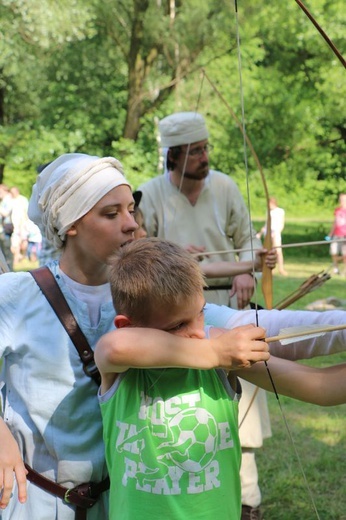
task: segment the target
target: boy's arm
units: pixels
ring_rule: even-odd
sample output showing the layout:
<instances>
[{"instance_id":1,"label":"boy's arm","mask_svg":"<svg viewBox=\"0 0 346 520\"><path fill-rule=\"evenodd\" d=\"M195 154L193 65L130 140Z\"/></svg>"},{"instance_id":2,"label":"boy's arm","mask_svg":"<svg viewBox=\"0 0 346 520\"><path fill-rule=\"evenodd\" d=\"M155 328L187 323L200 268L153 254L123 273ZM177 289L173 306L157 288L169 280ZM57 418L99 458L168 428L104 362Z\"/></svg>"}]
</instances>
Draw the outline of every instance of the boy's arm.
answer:
<instances>
[{"instance_id":1,"label":"boy's arm","mask_svg":"<svg viewBox=\"0 0 346 520\"><path fill-rule=\"evenodd\" d=\"M18 487L18 499L21 503L25 502L27 497L26 486L26 470L16 442L12 434L1 417L0 420L0 493L0 509L4 509L8 504L12 493L14 478L15 475Z\"/></svg>"},{"instance_id":2,"label":"boy's arm","mask_svg":"<svg viewBox=\"0 0 346 520\"><path fill-rule=\"evenodd\" d=\"M323 406L331 406L346 403L346 363L340 364L325 368L315 368L272 356L267 364L273 379L275 387L278 393L300 400ZM236 374L240 377L266 390L274 392L265 364L257 364L250 368L237 370Z\"/></svg>"},{"instance_id":3,"label":"boy's arm","mask_svg":"<svg viewBox=\"0 0 346 520\"><path fill-rule=\"evenodd\" d=\"M221 367L228 369L240 367L246 367L258 361L263 361L269 359L268 346L263 340L265 333L264 329L250 325L235 328L208 339L198 339L183 337L155 329L126 327L114 330L106 334L98 341L95 351L95 360L101 374L110 373L120 373L125 371L129 368L178 367L201 369L209 369Z\"/></svg>"},{"instance_id":4,"label":"boy's arm","mask_svg":"<svg viewBox=\"0 0 346 520\"><path fill-rule=\"evenodd\" d=\"M266 329L266 337L279 335L280 329L285 328L301 326L317 325L321 326L326 325L338 325L346 323L346 312L337 310L319 312L315 311L285 310L258 310L258 321L261 326ZM326 333L324 336L297 341L288 345L283 345L279 342L270 343L270 353L274 356L291 360L306 359L318 356L328 355L346 351L346 330ZM227 309L223 309L223 319L217 322L218 326L223 326L226 328L231 328L250 323L256 323L256 312L253 310L247 310L235 312L228 308L229 320L226 315ZM206 310L206 319L210 324L215 324L215 306L211 306L210 311ZM209 319L208 312L212 314L212 319Z\"/></svg>"}]
</instances>

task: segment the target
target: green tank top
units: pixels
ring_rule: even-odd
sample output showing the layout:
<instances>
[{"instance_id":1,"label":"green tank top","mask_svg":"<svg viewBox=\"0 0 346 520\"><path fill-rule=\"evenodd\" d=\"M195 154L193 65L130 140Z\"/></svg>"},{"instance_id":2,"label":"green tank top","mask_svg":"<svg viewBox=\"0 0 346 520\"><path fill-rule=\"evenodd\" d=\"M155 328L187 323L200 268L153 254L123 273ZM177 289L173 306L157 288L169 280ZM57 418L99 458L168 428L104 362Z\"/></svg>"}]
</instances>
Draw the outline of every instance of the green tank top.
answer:
<instances>
[{"instance_id":1,"label":"green tank top","mask_svg":"<svg viewBox=\"0 0 346 520\"><path fill-rule=\"evenodd\" d=\"M218 520L239 520L241 507L240 482L239 476L241 453L238 435L238 394L234 393L225 377L220 378L220 371L204 371L185 369L130 369L122 376L114 391L110 390L100 401L104 427L104 438L106 449L106 458L111 481L110 498L110 520L151 520L155 519L180 520L184 519L209 520L214 516Z\"/></svg>"}]
</instances>

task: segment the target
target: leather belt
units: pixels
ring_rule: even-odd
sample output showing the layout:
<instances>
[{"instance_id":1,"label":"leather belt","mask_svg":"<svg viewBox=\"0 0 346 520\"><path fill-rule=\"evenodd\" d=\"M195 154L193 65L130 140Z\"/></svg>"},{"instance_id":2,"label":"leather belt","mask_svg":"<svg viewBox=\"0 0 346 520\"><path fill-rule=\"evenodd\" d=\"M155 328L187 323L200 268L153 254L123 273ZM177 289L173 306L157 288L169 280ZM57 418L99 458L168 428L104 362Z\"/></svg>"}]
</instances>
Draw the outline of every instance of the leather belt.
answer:
<instances>
[{"instance_id":1,"label":"leather belt","mask_svg":"<svg viewBox=\"0 0 346 520\"><path fill-rule=\"evenodd\" d=\"M108 477L99 483L90 482L81 484L70 489L54 482L32 469L29 465L25 464L25 466L28 472L27 477L28 480L42 489L60 498L66 502L76 506L76 511L75 520L86 520L87 516L87 510L95 505L101 493L109 489L109 479Z\"/></svg>"}]
</instances>

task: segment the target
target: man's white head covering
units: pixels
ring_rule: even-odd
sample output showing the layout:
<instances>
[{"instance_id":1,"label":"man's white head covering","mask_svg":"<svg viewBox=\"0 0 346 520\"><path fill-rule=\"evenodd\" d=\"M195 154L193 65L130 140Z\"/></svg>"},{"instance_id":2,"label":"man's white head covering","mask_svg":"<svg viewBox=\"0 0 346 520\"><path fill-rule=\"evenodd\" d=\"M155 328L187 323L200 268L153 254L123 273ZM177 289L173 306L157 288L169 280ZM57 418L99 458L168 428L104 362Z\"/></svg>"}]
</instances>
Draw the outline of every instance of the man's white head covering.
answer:
<instances>
[{"instance_id":1,"label":"man's white head covering","mask_svg":"<svg viewBox=\"0 0 346 520\"><path fill-rule=\"evenodd\" d=\"M166 117L159 122L159 129L161 140L161 148L167 148L177 146L190 144L208 139L209 135L203 116L195 112L179 112Z\"/></svg>"},{"instance_id":2,"label":"man's white head covering","mask_svg":"<svg viewBox=\"0 0 346 520\"><path fill-rule=\"evenodd\" d=\"M29 218L39 227L43 235L57 248L61 248L65 240L66 233L75 222L93 208L97 202L111 190L121 185L131 186L123 175L122 166L118 160L112 157L101 158L84 154L72 154L63 155L52 162L38 175L36 183L33 188L28 211Z\"/></svg>"}]
</instances>

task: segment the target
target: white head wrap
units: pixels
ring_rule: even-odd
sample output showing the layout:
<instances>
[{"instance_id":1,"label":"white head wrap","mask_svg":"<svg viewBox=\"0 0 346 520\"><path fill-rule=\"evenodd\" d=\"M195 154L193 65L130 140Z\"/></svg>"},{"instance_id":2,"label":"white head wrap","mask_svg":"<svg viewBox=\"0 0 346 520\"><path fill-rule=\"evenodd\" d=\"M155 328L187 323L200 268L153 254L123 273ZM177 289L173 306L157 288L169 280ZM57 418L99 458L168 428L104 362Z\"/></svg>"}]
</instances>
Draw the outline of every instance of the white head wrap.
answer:
<instances>
[{"instance_id":1,"label":"white head wrap","mask_svg":"<svg viewBox=\"0 0 346 520\"><path fill-rule=\"evenodd\" d=\"M52 162L38 175L36 183L33 188L28 211L29 218L38 225L43 235L59 249L63 246L66 232L75 222L93 208L98 201L111 190L121 185L130 185L123 175L121 162L112 157L101 158L84 154L71 154L63 155Z\"/></svg>"},{"instance_id":2,"label":"white head wrap","mask_svg":"<svg viewBox=\"0 0 346 520\"><path fill-rule=\"evenodd\" d=\"M181 145L190 144L208 139L209 135L203 116L195 112L179 112L166 117L159 122L159 128L161 139L161 145L163 148L168 147L168 148Z\"/></svg>"}]
</instances>

